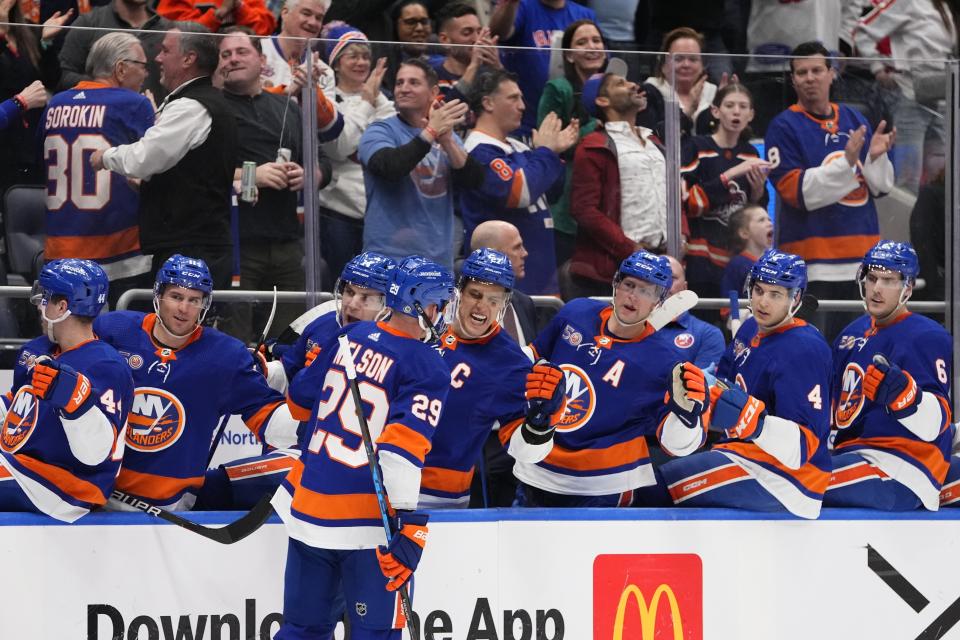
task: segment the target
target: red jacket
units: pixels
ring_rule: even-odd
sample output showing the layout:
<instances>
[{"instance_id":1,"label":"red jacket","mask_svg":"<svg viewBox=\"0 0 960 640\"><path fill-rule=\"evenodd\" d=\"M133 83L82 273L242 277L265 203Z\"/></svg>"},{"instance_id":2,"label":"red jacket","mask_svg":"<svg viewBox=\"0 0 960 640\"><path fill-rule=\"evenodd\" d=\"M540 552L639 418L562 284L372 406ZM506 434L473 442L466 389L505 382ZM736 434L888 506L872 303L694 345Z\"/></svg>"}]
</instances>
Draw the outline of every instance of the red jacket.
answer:
<instances>
[{"instance_id":1,"label":"red jacket","mask_svg":"<svg viewBox=\"0 0 960 640\"><path fill-rule=\"evenodd\" d=\"M221 4L221 0L159 0L156 6L157 13L171 20L196 22L206 27L212 32L216 32L221 26L221 22L216 18L215 11ZM234 24L250 28L256 35L267 36L272 34L276 26L276 19L272 12L266 7L264 0L244 0L238 2L233 13Z\"/></svg>"}]
</instances>

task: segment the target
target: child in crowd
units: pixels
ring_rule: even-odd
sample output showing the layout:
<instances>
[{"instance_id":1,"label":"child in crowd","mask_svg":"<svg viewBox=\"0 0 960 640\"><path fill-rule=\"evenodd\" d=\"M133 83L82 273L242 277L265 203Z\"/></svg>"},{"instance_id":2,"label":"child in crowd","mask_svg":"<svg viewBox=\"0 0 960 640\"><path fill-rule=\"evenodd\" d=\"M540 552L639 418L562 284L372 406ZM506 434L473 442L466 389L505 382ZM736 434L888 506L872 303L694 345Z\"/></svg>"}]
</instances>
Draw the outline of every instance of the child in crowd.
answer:
<instances>
[{"instance_id":1,"label":"child in crowd","mask_svg":"<svg viewBox=\"0 0 960 640\"><path fill-rule=\"evenodd\" d=\"M722 276L721 285L721 295L728 295L731 290L742 294L747 275L761 254L773 245L773 224L766 209L758 204L750 204L736 211L731 215L728 227L728 239L731 256Z\"/></svg>"}]
</instances>

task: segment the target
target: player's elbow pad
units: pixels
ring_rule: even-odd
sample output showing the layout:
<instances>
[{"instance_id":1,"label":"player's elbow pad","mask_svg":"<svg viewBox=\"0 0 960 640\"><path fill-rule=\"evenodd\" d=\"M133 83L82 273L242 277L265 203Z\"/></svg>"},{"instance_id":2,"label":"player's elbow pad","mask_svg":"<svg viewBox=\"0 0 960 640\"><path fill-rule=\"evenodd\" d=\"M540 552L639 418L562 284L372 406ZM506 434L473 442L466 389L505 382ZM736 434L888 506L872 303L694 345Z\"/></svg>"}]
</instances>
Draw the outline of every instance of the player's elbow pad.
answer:
<instances>
[{"instance_id":1,"label":"player's elbow pad","mask_svg":"<svg viewBox=\"0 0 960 640\"><path fill-rule=\"evenodd\" d=\"M74 420L61 416L61 420L71 452L82 465L95 466L106 460L114 446L115 434L113 426L98 407L93 407Z\"/></svg>"},{"instance_id":2,"label":"player's elbow pad","mask_svg":"<svg viewBox=\"0 0 960 640\"><path fill-rule=\"evenodd\" d=\"M268 386L286 396L288 385L288 381L285 370L281 361L277 360L266 362L267 367L266 380Z\"/></svg>"},{"instance_id":3,"label":"player's elbow pad","mask_svg":"<svg viewBox=\"0 0 960 640\"><path fill-rule=\"evenodd\" d=\"M753 442L788 468L792 470L797 470L803 465L801 440L804 436L798 424L790 420L768 415L764 420L762 431Z\"/></svg>"},{"instance_id":4,"label":"player's elbow pad","mask_svg":"<svg viewBox=\"0 0 960 640\"><path fill-rule=\"evenodd\" d=\"M422 470L405 458L391 451L378 451L377 455L382 472L384 488L390 503L396 510L415 510L418 506Z\"/></svg>"},{"instance_id":5,"label":"player's elbow pad","mask_svg":"<svg viewBox=\"0 0 960 640\"><path fill-rule=\"evenodd\" d=\"M924 442L933 442L939 436L946 421L945 413L941 404L935 395L929 392L923 392L914 413L906 417L899 419L900 424Z\"/></svg>"},{"instance_id":6,"label":"player's elbow pad","mask_svg":"<svg viewBox=\"0 0 960 640\"><path fill-rule=\"evenodd\" d=\"M296 446L298 439L297 434L299 423L290 413L290 407L285 403L281 403L271 415L263 430L262 439L265 444L277 449L288 449Z\"/></svg>"},{"instance_id":7,"label":"player's elbow pad","mask_svg":"<svg viewBox=\"0 0 960 640\"><path fill-rule=\"evenodd\" d=\"M541 461L551 452L553 445L554 427L550 427L544 430L538 430L524 422L511 436L508 447L508 454L518 461L529 463L536 463Z\"/></svg>"}]
</instances>

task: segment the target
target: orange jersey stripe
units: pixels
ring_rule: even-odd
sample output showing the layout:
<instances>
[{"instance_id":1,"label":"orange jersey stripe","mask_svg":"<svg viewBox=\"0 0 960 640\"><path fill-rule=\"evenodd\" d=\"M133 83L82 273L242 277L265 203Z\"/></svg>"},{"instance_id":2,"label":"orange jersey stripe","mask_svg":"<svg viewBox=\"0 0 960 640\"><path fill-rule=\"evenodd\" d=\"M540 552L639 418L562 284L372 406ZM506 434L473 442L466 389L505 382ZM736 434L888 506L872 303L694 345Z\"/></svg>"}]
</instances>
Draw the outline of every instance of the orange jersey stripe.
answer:
<instances>
[{"instance_id":1,"label":"orange jersey stripe","mask_svg":"<svg viewBox=\"0 0 960 640\"><path fill-rule=\"evenodd\" d=\"M524 173L522 169L518 169L514 173L510 191L506 203L506 208L519 208L523 194L524 187L526 182Z\"/></svg>"},{"instance_id":2,"label":"orange jersey stripe","mask_svg":"<svg viewBox=\"0 0 960 640\"><path fill-rule=\"evenodd\" d=\"M719 484L740 478L749 477L749 473L734 462L729 465L718 468L684 479L679 485L669 488L669 493L674 502L678 502L684 498L704 491Z\"/></svg>"},{"instance_id":3,"label":"orange jersey stripe","mask_svg":"<svg viewBox=\"0 0 960 640\"><path fill-rule=\"evenodd\" d=\"M509 423L501 426L498 431L498 437L502 445L507 446L514 432L524 423L525 419L523 418L519 418Z\"/></svg>"},{"instance_id":4,"label":"orange jersey stripe","mask_svg":"<svg viewBox=\"0 0 960 640\"><path fill-rule=\"evenodd\" d=\"M715 449L730 451L750 460L755 461L776 469L783 475L794 478L807 489L815 494L822 495L827 488L830 478L830 473L822 470L810 463L803 464L800 469L794 470L787 468L774 457L765 452L756 444L749 442L728 442L715 445Z\"/></svg>"},{"instance_id":5,"label":"orange jersey stripe","mask_svg":"<svg viewBox=\"0 0 960 640\"><path fill-rule=\"evenodd\" d=\"M375 519L380 520L381 516L377 499L375 494L349 494L331 495L318 493L303 486L301 482L304 466L302 462L297 460L286 479L294 488L292 508L297 511L317 518L350 520L355 519ZM394 512L391 507L390 514Z\"/></svg>"},{"instance_id":6,"label":"orange jersey stripe","mask_svg":"<svg viewBox=\"0 0 960 640\"><path fill-rule=\"evenodd\" d=\"M377 441L378 444L390 444L406 451L418 459L422 463L426 455L431 448L431 443L426 437L414 430L400 423L392 423L387 425Z\"/></svg>"},{"instance_id":7,"label":"orange jersey stripe","mask_svg":"<svg viewBox=\"0 0 960 640\"><path fill-rule=\"evenodd\" d=\"M115 484L119 490L156 501L168 500L183 491L201 487L205 478L200 476L185 478L174 478L130 470L122 467Z\"/></svg>"},{"instance_id":8,"label":"orange jersey stripe","mask_svg":"<svg viewBox=\"0 0 960 640\"><path fill-rule=\"evenodd\" d=\"M0 479L11 478L12 474L4 467L0 466Z\"/></svg>"},{"instance_id":9,"label":"orange jersey stripe","mask_svg":"<svg viewBox=\"0 0 960 640\"><path fill-rule=\"evenodd\" d=\"M421 487L436 490L453 493L463 493L468 491L470 487L474 473L474 469L465 472L435 467L426 467L422 470L421 483Z\"/></svg>"},{"instance_id":10,"label":"orange jersey stripe","mask_svg":"<svg viewBox=\"0 0 960 640\"><path fill-rule=\"evenodd\" d=\"M593 471L617 467L632 463L649 456L647 445L644 435L631 440L601 449L570 450L555 444L543 463L578 471Z\"/></svg>"},{"instance_id":11,"label":"orange jersey stripe","mask_svg":"<svg viewBox=\"0 0 960 640\"><path fill-rule=\"evenodd\" d=\"M111 234L96 236L46 236L44 254L46 259L77 257L96 260L110 258L140 250L139 231L137 227L131 227Z\"/></svg>"},{"instance_id":12,"label":"orange jersey stripe","mask_svg":"<svg viewBox=\"0 0 960 640\"><path fill-rule=\"evenodd\" d=\"M77 477L63 468L45 463L23 454L14 454L15 459L24 467L54 484L59 490L77 500L98 505L106 504L107 499L101 491L95 484Z\"/></svg>"},{"instance_id":13,"label":"orange jersey stripe","mask_svg":"<svg viewBox=\"0 0 960 640\"><path fill-rule=\"evenodd\" d=\"M837 451L853 446L861 446L885 450L902 451L925 467L938 482L942 484L949 469L949 463L939 448L934 444L902 437L888 436L887 437L857 438L844 442L836 446Z\"/></svg>"},{"instance_id":14,"label":"orange jersey stripe","mask_svg":"<svg viewBox=\"0 0 960 640\"><path fill-rule=\"evenodd\" d=\"M260 438L260 431L263 425L268 419L275 409L281 405L281 401L277 401L265 405L249 418L245 422L248 428Z\"/></svg>"},{"instance_id":15,"label":"orange jersey stripe","mask_svg":"<svg viewBox=\"0 0 960 640\"><path fill-rule=\"evenodd\" d=\"M311 410L295 403L288 395L286 401L292 417L296 420L303 422L308 421L311 416Z\"/></svg>"},{"instance_id":16,"label":"orange jersey stripe","mask_svg":"<svg viewBox=\"0 0 960 640\"><path fill-rule=\"evenodd\" d=\"M800 208L801 179L802 170L798 169L794 169L785 174L775 185L777 192L789 205L795 208Z\"/></svg>"},{"instance_id":17,"label":"orange jersey stripe","mask_svg":"<svg viewBox=\"0 0 960 640\"><path fill-rule=\"evenodd\" d=\"M821 237L813 237L793 242L783 243L780 248L784 252L793 253L802 257L807 260L825 260L851 258L855 256L859 259L880 240L878 235L852 235L825 238Z\"/></svg>"},{"instance_id":18,"label":"orange jersey stripe","mask_svg":"<svg viewBox=\"0 0 960 640\"><path fill-rule=\"evenodd\" d=\"M830 479L830 486L850 483L858 480L870 478L878 478L880 479L888 477L882 470L866 462L832 472Z\"/></svg>"}]
</instances>

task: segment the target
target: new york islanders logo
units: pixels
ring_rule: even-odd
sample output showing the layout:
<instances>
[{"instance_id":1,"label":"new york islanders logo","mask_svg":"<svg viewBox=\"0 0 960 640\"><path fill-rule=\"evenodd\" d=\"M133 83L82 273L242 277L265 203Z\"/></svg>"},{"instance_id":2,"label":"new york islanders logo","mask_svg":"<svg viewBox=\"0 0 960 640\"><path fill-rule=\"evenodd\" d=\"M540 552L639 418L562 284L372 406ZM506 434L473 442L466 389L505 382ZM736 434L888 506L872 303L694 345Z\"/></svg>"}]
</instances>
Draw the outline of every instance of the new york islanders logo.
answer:
<instances>
[{"instance_id":1,"label":"new york islanders logo","mask_svg":"<svg viewBox=\"0 0 960 640\"><path fill-rule=\"evenodd\" d=\"M838 428L846 428L852 424L861 411L865 400L862 388L864 372L860 365L852 362L847 365L842 375L841 391L837 403L835 413L835 423Z\"/></svg>"},{"instance_id":2,"label":"new york islanders logo","mask_svg":"<svg viewBox=\"0 0 960 640\"><path fill-rule=\"evenodd\" d=\"M36 425L38 417L38 400L34 393L32 387L24 386L19 389L11 404L8 412L4 420L0 442L0 446L5 451L12 453L21 448L29 438Z\"/></svg>"},{"instance_id":3,"label":"new york islanders logo","mask_svg":"<svg viewBox=\"0 0 960 640\"><path fill-rule=\"evenodd\" d=\"M682 349L686 349L691 347L695 344L695 339L693 335L685 332L677 335L674 339L675 346Z\"/></svg>"},{"instance_id":4,"label":"new york islanders logo","mask_svg":"<svg viewBox=\"0 0 960 640\"><path fill-rule=\"evenodd\" d=\"M596 406L596 394L594 386L586 372L578 366L570 364L561 364L561 368L565 374L566 394L567 401L565 413L556 429L560 432L571 432L580 428L589 421L593 414Z\"/></svg>"},{"instance_id":5,"label":"new york islanders logo","mask_svg":"<svg viewBox=\"0 0 960 640\"><path fill-rule=\"evenodd\" d=\"M156 452L170 447L181 437L185 421L185 411L182 404L177 397L165 390L151 387L140 387L135 390L132 407L128 417L129 426L125 443L133 450L144 452Z\"/></svg>"}]
</instances>

